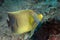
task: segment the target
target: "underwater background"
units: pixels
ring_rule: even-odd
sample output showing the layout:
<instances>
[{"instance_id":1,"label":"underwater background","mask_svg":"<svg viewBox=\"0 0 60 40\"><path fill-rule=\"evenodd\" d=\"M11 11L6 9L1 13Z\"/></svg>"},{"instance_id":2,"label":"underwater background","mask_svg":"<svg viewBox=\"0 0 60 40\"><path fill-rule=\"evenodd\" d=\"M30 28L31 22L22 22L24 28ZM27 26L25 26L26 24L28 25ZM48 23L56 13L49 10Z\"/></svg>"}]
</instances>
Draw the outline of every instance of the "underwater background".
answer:
<instances>
[{"instance_id":1,"label":"underwater background","mask_svg":"<svg viewBox=\"0 0 60 40\"><path fill-rule=\"evenodd\" d=\"M26 40L48 40L50 34L49 34L50 32L49 31L43 31L47 29L47 30L51 30L51 29L49 29L49 28L54 26L55 21L58 23L56 25L59 25L59 26L56 27L59 27L57 29L60 28L60 0L0 0L0 36L2 37L0 39L2 38L5 37L6 39L3 40L20 40L23 39L23 37L24 35L20 37L19 35L17 36L12 34L11 30L10 29L8 26L6 21L7 21L8 17L7 14L8 12L14 12L14 11L18 11L18 10L27 10L28 9L34 10L35 12L38 13L39 15L40 13L43 14L44 18L43 18L43 24L42 24L43 26L40 27L39 29L38 28L36 28L36 30L33 36L32 36L32 38L30 39L28 38ZM39 24L37 27L39 27L41 25ZM58 30L58 34L59 34L60 30ZM45 25L50 25L50 27ZM14 39L12 39L12 36ZM57 40L60 40L60 39L57 39ZM56 20L54 21L54 20ZM53 22L51 23L51 22ZM37 35L37 34L39 34ZM45 36L47 36L45 37ZM53 26L52 26L53 25ZM45 26L46 26L46 27ZM49 33L48 33L49 32ZM44 33L44 34L43 33Z\"/></svg>"}]
</instances>

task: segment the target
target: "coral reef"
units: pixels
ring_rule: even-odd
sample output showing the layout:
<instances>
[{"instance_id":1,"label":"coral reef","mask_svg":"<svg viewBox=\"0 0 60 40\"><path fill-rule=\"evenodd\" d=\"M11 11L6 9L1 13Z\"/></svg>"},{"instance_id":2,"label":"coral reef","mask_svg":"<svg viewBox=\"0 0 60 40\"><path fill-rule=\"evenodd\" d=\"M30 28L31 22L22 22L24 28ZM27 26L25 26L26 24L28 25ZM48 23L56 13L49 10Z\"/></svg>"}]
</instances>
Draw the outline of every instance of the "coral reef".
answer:
<instances>
[{"instance_id":1,"label":"coral reef","mask_svg":"<svg viewBox=\"0 0 60 40\"><path fill-rule=\"evenodd\" d=\"M36 38L36 40L38 39L38 40L42 40L42 39L45 40L45 37L47 39L48 35L52 34L53 33L55 35L55 34L59 34L59 32L60 30L58 30L58 27L60 27L59 23L57 22L57 25L54 20L52 21L53 18L57 20L60 21L60 0L0 0L0 14L2 14L0 15L0 20L2 20L0 21L0 36L1 36L0 39L1 39L1 37L3 38L4 36L6 39L3 40L6 40L7 39L8 40L9 37L9 40L12 39L12 40L17 40L18 39L19 40L19 39L22 39L25 40L26 38L27 40L31 40L28 38L29 36L28 34L29 34L29 32L25 34L17 36L17 35L13 35L10 28L8 26L6 21L8 19L8 16L7 15L8 12L17 11L17 10L27 10L27 9L31 9L34 10L36 13L40 14L40 13L43 14L44 17L43 20L42 20L43 26L32 36ZM46 23L46 21L48 21L50 19L52 20ZM58 25L57 29L54 27ZM50 31L49 31L49 33L47 32L48 31L48 28ZM15 39L10 38L11 37L15 38ZM52 31L52 29L55 31L55 32ZM48 25L47 27L46 25ZM49 29L50 27L51 29ZM38 36L37 34L39 34ZM52 28L53 25L53 28ZM51 23L51 22L53 22ZM46 30L44 31L44 30ZM45 31L47 31L45 32ZM52 32L50 33L50 32ZM55 33L55 32L57 32ZM44 37L44 39L43 38ZM45 23L46 23L46 24ZM56 25L55 25L56 24ZM56 29L56 30L55 29ZM43 31L42 30L43 30ZM28 35L28 36L27 35ZM25 37L25 38L24 37ZM26 37L27 37L27 38ZM39 38L40 38L40 39ZM34 40L35 40L35 39Z\"/></svg>"},{"instance_id":2,"label":"coral reef","mask_svg":"<svg viewBox=\"0 0 60 40\"><path fill-rule=\"evenodd\" d=\"M50 19L50 20L42 24L42 27L40 29L39 28L37 32L35 32L33 36L34 40L45 40L52 39L48 37L53 37L51 36L55 35L57 39L55 40L60 40L60 39L58 39L60 35L59 36L60 32L60 21L54 19Z\"/></svg>"}]
</instances>

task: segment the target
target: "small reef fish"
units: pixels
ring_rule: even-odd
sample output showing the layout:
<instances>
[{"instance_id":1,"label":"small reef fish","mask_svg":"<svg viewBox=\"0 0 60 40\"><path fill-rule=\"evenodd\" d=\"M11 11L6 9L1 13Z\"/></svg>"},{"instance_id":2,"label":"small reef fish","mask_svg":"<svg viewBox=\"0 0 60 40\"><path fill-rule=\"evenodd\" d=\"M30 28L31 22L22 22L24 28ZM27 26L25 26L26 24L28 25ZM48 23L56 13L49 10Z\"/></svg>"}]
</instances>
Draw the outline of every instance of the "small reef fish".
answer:
<instances>
[{"instance_id":1,"label":"small reef fish","mask_svg":"<svg viewBox=\"0 0 60 40\"><path fill-rule=\"evenodd\" d=\"M8 26L10 26L15 34L23 34L23 33L26 33L26 32L33 31L35 30L38 24L38 22L36 20L39 20L39 22L42 21L43 18L43 15L42 14L36 14L36 12L34 12L33 10L19 10L19 11L15 11L15 12L8 12L8 18L10 19L6 21L8 22ZM36 14L36 15L35 14Z\"/></svg>"}]
</instances>

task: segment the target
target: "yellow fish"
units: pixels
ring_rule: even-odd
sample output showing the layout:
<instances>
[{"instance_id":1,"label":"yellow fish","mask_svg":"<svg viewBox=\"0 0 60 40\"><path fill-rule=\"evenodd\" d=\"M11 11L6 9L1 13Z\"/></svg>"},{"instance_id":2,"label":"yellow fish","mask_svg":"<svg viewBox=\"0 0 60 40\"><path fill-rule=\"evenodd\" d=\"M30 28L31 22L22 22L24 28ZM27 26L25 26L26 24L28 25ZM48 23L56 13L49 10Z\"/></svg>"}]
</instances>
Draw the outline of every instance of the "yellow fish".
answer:
<instances>
[{"instance_id":1,"label":"yellow fish","mask_svg":"<svg viewBox=\"0 0 60 40\"><path fill-rule=\"evenodd\" d=\"M36 12L34 12L33 10L20 10L15 12L8 12L8 14L10 17L9 17L9 21L11 26L12 25L13 28L15 28L13 29L15 31L15 34L23 34L23 33L29 32L29 31L35 30L36 27L37 27L37 24L34 18L34 14L36 14ZM37 20L40 20L41 21L43 19L43 15L42 14L37 14L36 18L37 17ZM15 22L11 23L11 20L14 19L13 21ZM12 25L13 24L13 25Z\"/></svg>"}]
</instances>

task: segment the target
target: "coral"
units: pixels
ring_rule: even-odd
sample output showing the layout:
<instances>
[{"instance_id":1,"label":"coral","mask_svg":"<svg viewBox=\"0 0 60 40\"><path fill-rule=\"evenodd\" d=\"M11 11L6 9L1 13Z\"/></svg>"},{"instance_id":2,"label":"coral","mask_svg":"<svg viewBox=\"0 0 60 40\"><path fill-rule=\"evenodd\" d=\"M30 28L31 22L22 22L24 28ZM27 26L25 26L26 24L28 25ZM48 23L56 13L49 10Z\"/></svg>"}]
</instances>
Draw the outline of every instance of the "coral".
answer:
<instances>
[{"instance_id":1,"label":"coral","mask_svg":"<svg viewBox=\"0 0 60 40\"><path fill-rule=\"evenodd\" d=\"M59 36L60 32L60 21L53 19L49 19L49 21L43 23L41 28L37 30L39 31L35 32L33 36L34 40L48 40L49 38L49 36L53 36L54 34L58 39L60 35ZM60 39L59 38L59 40L60 40Z\"/></svg>"},{"instance_id":2,"label":"coral","mask_svg":"<svg viewBox=\"0 0 60 40\"><path fill-rule=\"evenodd\" d=\"M7 12L10 12L11 11L12 12L12 11L17 11L17 10L27 10L27 9L31 9L38 13L37 14L40 14L40 13L43 14L44 16L43 20L42 20L42 23L44 23L44 25L43 26L45 26L45 22L48 21L51 18L51 19L55 18L55 19L60 21L60 0L4 0L4 1L0 1L0 13L2 17L2 20L0 21L0 34L1 36L5 36L7 38L12 35L14 38L17 38L18 37L19 40L19 37L23 39L23 35L21 37L20 36L15 36L15 37L13 35L11 31L10 28L8 28L6 21L8 19ZM43 29L43 32L42 29L43 27L38 30L36 34L39 33L39 35L37 35L37 36L42 36L41 39L42 40L43 37L42 35L44 35L48 37L47 35L48 33L46 32L44 33L44 30L47 31L47 29ZM29 40L29 38L27 37L28 39L27 40ZM38 37L38 40L39 40L39 37ZM35 38L37 38L36 36ZM2 3L2 2L4 2ZM1 19L1 17L0 18ZM48 28L46 27L46 28ZM5 29L3 30L3 29ZM8 36L8 35L10 35ZM53 21L52 21L53 22ZM49 22L50 23L50 22ZM47 23L46 23L47 24ZM50 25L50 24L49 24ZM58 25L58 24L57 25ZM53 25L54 26L54 25ZM56 26L56 25L55 25ZM42 31L42 32L41 31ZM57 32L58 33L58 32ZM27 33L28 34L28 33ZM44 34L43 34L44 33ZM34 34L35 35L35 34Z\"/></svg>"}]
</instances>

